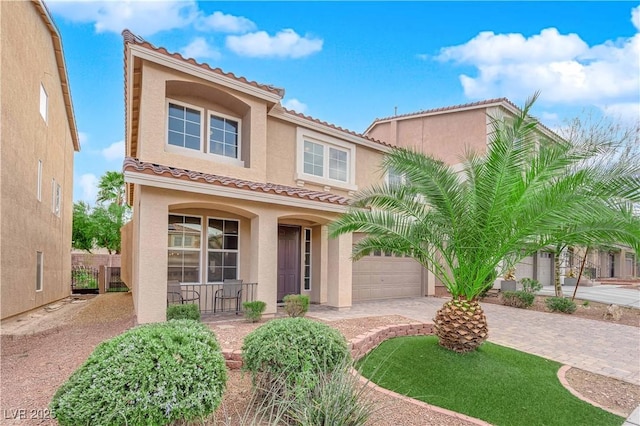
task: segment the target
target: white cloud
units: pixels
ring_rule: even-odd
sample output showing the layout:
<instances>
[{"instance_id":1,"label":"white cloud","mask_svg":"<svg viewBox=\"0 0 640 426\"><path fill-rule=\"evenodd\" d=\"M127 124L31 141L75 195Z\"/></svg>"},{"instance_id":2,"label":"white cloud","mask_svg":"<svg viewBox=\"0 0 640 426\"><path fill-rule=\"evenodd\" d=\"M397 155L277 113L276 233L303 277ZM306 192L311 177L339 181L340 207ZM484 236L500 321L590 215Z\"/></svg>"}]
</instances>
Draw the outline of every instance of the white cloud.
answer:
<instances>
[{"instance_id":1,"label":"white cloud","mask_svg":"<svg viewBox=\"0 0 640 426\"><path fill-rule=\"evenodd\" d=\"M86 145L88 143L89 137L88 133L80 131L78 131L78 137L80 146Z\"/></svg>"},{"instance_id":2,"label":"white cloud","mask_svg":"<svg viewBox=\"0 0 640 426\"><path fill-rule=\"evenodd\" d=\"M121 141L115 142L110 145L106 148L101 151L104 158L108 161L117 161L115 160L123 161L124 157L125 149L125 145L123 140Z\"/></svg>"},{"instance_id":3,"label":"white cloud","mask_svg":"<svg viewBox=\"0 0 640 426\"><path fill-rule=\"evenodd\" d=\"M466 43L441 49L436 59L476 67L477 76L461 74L459 78L467 97L476 99L506 96L520 102L537 90L541 91L544 102L554 104L580 104L605 105L635 103L640 102L640 34L596 45L590 46L576 34L561 34L554 28L548 28L535 35L526 37L521 34L495 34L491 32L482 32ZM640 6L632 11L634 26L640 19Z\"/></svg>"},{"instance_id":4,"label":"white cloud","mask_svg":"<svg viewBox=\"0 0 640 426\"><path fill-rule=\"evenodd\" d=\"M638 32L639 30L640 32L640 6L638 6L633 9L632 8L631 14L632 18L631 19L632 23Z\"/></svg>"},{"instance_id":5,"label":"white cloud","mask_svg":"<svg viewBox=\"0 0 640 426\"><path fill-rule=\"evenodd\" d=\"M540 113L540 117L539 117L542 121L547 123L550 122L557 122L561 119L557 113L547 112L549 111L544 111Z\"/></svg>"},{"instance_id":6,"label":"white cloud","mask_svg":"<svg viewBox=\"0 0 640 426\"><path fill-rule=\"evenodd\" d=\"M285 29L280 31L273 36L268 35L265 31L260 31L238 36L227 36L226 41L226 46L231 50L240 56L257 57L285 57L298 58L310 55L322 50L323 40L318 38L313 38L306 35L303 38L291 29Z\"/></svg>"},{"instance_id":7,"label":"white cloud","mask_svg":"<svg viewBox=\"0 0 640 426\"><path fill-rule=\"evenodd\" d=\"M307 109L307 105L294 98L292 98L283 102L283 106L288 109L293 110L300 113L305 113Z\"/></svg>"},{"instance_id":8,"label":"white cloud","mask_svg":"<svg viewBox=\"0 0 640 426\"><path fill-rule=\"evenodd\" d=\"M82 191L81 200L85 201L91 204L94 204L97 196L99 179L92 173L82 174L78 180L78 184Z\"/></svg>"},{"instance_id":9,"label":"white cloud","mask_svg":"<svg viewBox=\"0 0 640 426\"><path fill-rule=\"evenodd\" d=\"M131 0L109 1L99 1L85 0L72 2L57 0L48 0L47 5L52 13L74 22L93 22L96 32L112 32L119 33L126 28L143 37L152 35L159 32L187 26L195 20L198 14L197 4L193 0L183 1L141 1Z\"/></svg>"},{"instance_id":10,"label":"white cloud","mask_svg":"<svg viewBox=\"0 0 640 426\"><path fill-rule=\"evenodd\" d=\"M605 105L600 106L601 110L608 116L615 120L618 120L625 124L640 126L640 103L630 102L626 103L621 103Z\"/></svg>"},{"instance_id":11,"label":"white cloud","mask_svg":"<svg viewBox=\"0 0 640 426\"><path fill-rule=\"evenodd\" d=\"M217 11L208 16L204 16L199 19L197 26L199 30L203 30L211 29L218 32L231 33L244 33L256 30L256 24L247 18L240 16L234 16Z\"/></svg>"},{"instance_id":12,"label":"white cloud","mask_svg":"<svg viewBox=\"0 0 640 426\"><path fill-rule=\"evenodd\" d=\"M215 48L209 45L204 37L196 37L186 46L181 49L182 55L187 58L202 58L219 59L221 56L220 52Z\"/></svg>"}]
</instances>

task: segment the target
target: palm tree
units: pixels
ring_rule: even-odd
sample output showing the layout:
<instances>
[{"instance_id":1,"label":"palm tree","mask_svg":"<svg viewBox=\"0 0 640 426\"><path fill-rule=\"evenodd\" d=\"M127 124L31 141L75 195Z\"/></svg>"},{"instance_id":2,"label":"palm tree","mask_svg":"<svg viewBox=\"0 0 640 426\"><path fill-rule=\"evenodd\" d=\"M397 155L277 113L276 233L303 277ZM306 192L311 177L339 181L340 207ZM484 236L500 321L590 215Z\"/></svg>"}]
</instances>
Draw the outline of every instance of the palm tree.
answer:
<instances>
[{"instance_id":1,"label":"palm tree","mask_svg":"<svg viewBox=\"0 0 640 426\"><path fill-rule=\"evenodd\" d=\"M404 149L395 149L384 159L384 166L405 175L408 183L404 185L381 184L362 191L355 196L352 209L331 224L330 232L334 237L344 233L363 232L367 235L354 246L353 259L358 259L374 250L383 250L411 256L432 272L446 287L452 296L435 315L434 326L440 345L458 352L474 351L487 337L488 329L485 315L477 298L490 280L536 250L564 241L571 226L589 223L594 217L610 226L610 232L620 240L633 242L636 250L640 247L639 228L629 236L630 226L615 230L622 219L611 207L614 200L621 210L629 209L628 199L640 199L640 181L637 165L621 165L615 168L618 174L610 174L611 169L594 160L602 153L604 148L590 144L573 144L563 140L553 141L542 139L536 129L536 123L528 114L537 94L526 103L520 114L510 119L492 119L492 133L486 154L466 153L461 173L435 158Z\"/></svg>"},{"instance_id":2,"label":"palm tree","mask_svg":"<svg viewBox=\"0 0 640 426\"><path fill-rule=\"evenodd\" d=\"M102 203L107 202L111 204L114 203L121 207L124 203L125 185L123 173L114 171L107 171L100 179L98 186L97 202Z\"/></svg>"}]
</instances>

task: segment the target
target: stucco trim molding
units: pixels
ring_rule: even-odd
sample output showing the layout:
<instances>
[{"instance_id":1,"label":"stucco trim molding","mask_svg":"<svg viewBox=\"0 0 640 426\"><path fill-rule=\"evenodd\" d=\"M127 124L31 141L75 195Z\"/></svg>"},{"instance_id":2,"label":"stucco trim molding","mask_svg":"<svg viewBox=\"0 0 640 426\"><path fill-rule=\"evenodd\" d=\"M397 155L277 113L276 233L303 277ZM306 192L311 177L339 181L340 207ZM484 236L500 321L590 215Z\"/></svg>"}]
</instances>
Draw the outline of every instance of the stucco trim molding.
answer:
<instances>
[{"instance_id":1,"label":"stucco trim molding","mask_svg":"<svg viewBox=\"0 0 640 426\"><path fill-rule=\"evenodd\" d=\"M171 177L160 176L130 171L124 171L125 182L142 185L185 192L219 196L228 198L294 207L340 213L344 213L348 210L348 206L317 201L293 198L293 197L222 186L205 183L182 180Z\"/></svg>"}]
</instances>

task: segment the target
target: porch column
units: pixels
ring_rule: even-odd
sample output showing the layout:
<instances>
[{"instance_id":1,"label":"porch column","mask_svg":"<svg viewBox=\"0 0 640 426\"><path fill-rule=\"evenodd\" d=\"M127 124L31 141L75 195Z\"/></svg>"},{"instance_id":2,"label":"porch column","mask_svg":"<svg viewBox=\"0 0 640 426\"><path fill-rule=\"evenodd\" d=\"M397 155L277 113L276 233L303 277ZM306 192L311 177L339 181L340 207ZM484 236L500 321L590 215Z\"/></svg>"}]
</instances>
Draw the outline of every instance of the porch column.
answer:
<instances>
[{"instance_id":1,"label":"porch column","mask_svg":"<svg viewBox=\"0 0 640 426\"><path fill-rule=\"evenodd\" d=\"M343 234L336 238L328 240L328 273L327 277L328 281L327 290L327 305L338 308L346 308L351 307L352 301L352 262L351 258L352 248L352 234Z\"/></svg>"},{"instance_id":2,"label":"porch column","mask_svg":"<svg viewBox=\"0 0 640 426\"><path fill-rule=\"evenodd\" d=\"M151 189L143 188L138 209L138 222L139 236L137 240L137 254L134 267L137 273L133 275L138 282L134 285L134 292L133 296L136 300L137 318L138 323L162 322L166 320L167 286L167 246L168 206L166 201Z\"/></svg>"},{"instance_id":3,"label":"porch column","mask_svg":"<svg viewBox=\"0 0 640 426\"><path fill-rule=\"evenodd\" d=\"M313 227L312 236L313 241L312 258L312 302L321 304L325 304L327 300L328 252L328 226L324 225Z\"/></svg>"},{"instance_id":4,"label":"porch column","mask_svg":"<svg viewBox=\"0 0 640 426\"><path fill-rule=\"evenodd\" d=\"M251 219L251 251L250 282L257 282L257 300L264 301L267 305L264 314L275 314L277 311L277 271L278 265L277 261L278 245L278 222L276 212L266 210L262 210L259 215Z\"/></svg>"},{"instance_id":5,"label":"porch column","mask_svg":"<svg viewBox=\"0 0 640 426\"><path fill-rule=\"evenodd\" d=\"M435 296L435 275L429 270L423 267L423 275L426 279L425 288L426 291L424 295L427 296Z\"/></svg>"}]
</instances>

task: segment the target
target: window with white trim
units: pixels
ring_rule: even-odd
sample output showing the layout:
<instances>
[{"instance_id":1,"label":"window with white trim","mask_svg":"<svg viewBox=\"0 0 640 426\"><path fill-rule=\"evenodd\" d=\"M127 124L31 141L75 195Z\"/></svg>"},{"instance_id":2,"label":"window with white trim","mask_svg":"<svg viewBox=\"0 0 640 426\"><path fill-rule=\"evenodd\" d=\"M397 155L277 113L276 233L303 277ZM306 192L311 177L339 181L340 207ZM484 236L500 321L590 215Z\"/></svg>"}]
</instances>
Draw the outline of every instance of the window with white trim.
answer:
<instances>
[{"instance_id":1,"label":"window with white trim","mask_svg":"<svg viewBox=\"0 0 640 426\"><path fill-rule=\"evenodd\" d=\"M61 186L53 178L52 183L52 211L56 216L60 216L61 208Z\"/></svg>"},{"instance_id":2,"label":"window with white trim","mask_svg":"<svg viewBox=\"0 0 640 426\"><path fill-rule=\"evenodd\" d=\"M168 226L168 271L167 276L168 280L177 280L181 282L195 283L200 282L200 264L202 221L202 217L179 215L169 215Z\"/></svg>"},{"instance_id":3,"label":"window with white trim","mask_svg":"<svg viewBox=\"0 0 640 426\"><path fill-rule=\"evenodd\" d=\"M37 251L36 254L36 269L35 290L38 291L42 291L43 287L43 252Z\"/></svg>"},{"instance_id":4,"label":"window with white trim","mask_svg":"<svg viewBox=\"0 0 640 426\"><path fill-rule=\"evenodd\" d=\"M45 122L46 123L47 123L48 117L48 96L46 91L42 83L40 85L40 93L39 110L41 115Z\"/></svg>"},{"instance_id":5,"label":"window with white trim","mask_svg":"<svg viewBox=\"0 0 640 426\"><path fill-rule=\"evenodd\" d=\"M37 190L36 194L37 196L37 200L40 201L42 200L42 177L43 167L42 160L38 160L37 173Z\"/></svg>"},{"instance_id":6,"label":"window with white trim","mask_svg":"<svg viewBox=\"0 0 640 426\"><path fill-rule=\"evenodd\" d=\"M207 282L211 283L216 282L221 282L226 279L238 279L239 253L239 222L236 220L208 218L207 239L208 239L207 258L208 265L207 278Z\"/></svg>"},{"instance_id":7,"label":"window with white trim","mask_svg":"<svg viewBox=\"0 0 640 426\"><path fill-rule=\"evenodd\" d=\"M188 149L192 151L237 160L241 159L241 130L242 124L241 119L180 102L179 101L167 100L167 145ZM208 119L204 124L204 117Z\"/></svg>"},{"instance_id":8,"label":"window with white trim","mask_svg":"<svg viewBox=\"0 0 640 426\"><path fill-rule=\"evenodd\" d=\"M387 170L386 179L387 183L391 186L395 186L404 185L406 182L406 178L404 174L400 173L397 171L392 167L391 167Z\"/></svg>"},{"instance_id":9,"label":"window with white trim","mask_svg":"<svg viewBox=\"0 0 640 426\"><path fill-rule=\"evenodd\" d=\"M238 158L240 129L238 121L220 115L210 114L209 119L209 153L237 159Z\"/></svg>"},{"instance_id":10,"label":"window with white trim","mask_svg":"<svg viewBox=\"0 0 640 426\"><path fill-rule=\"evenodd\" d=\"M304 269L303 290L307 291L311 290L311 246L312 230L309 228L304 228Z\"/></svg>"},{"instance_id":11,"label":"window with white trim","mask_svg":"<svg viewBox=\"0 0 640 426\"><path fill-rule=\"evenodd\" d=\"M298 156L296 180L306 181L353 190L357 189L355 185L355 145L344 141L303 128L298 128L297 135Z\"/></svg>"}]
</instances>

